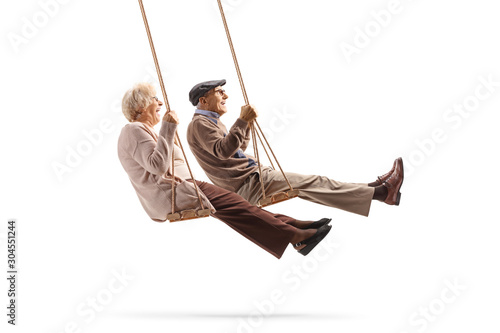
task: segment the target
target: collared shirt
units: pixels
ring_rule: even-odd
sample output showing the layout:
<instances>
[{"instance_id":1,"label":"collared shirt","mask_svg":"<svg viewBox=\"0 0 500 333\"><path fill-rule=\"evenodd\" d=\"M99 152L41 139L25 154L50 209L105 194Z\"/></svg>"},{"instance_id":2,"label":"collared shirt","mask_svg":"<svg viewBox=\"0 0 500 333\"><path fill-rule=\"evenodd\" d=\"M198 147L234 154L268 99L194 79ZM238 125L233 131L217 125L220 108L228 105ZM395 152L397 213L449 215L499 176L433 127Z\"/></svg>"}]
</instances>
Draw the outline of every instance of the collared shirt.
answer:
<instances>
[{"instance_id":1,"label":"collared shirt","mask_svg":"<svg viewBox=\"0 0 500 333\"><path fill-rule=\"evenodd\" d=\"M200 114L204 115L208 117L210 117L209 119L215 123L215 124L219 123L217 122L219 121L215 120L220 118L220 114L216 113L216 112L204 110L198 109L196 109L195 112L195 114ZM210 119L211 118L216 118L217 119Z\"/></svg>"}]
</instances>

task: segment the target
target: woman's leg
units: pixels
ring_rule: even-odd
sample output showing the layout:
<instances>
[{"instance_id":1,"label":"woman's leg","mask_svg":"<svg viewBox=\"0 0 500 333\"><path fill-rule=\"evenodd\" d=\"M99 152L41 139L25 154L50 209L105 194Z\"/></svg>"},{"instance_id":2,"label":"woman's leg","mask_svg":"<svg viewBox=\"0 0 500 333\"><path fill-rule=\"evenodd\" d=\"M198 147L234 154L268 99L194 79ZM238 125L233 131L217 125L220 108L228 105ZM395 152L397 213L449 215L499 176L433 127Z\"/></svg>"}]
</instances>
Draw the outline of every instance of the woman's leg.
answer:
<instances>
[{"instance_id":1,"label":"woman's leg","mask_svg":"<svg viewBox=\"0 0 500 333\"><path fill-rule=\"evenodd\" d=\"M281 220L283 222L291 225L297 228L302 229L306 229L315 221L307 221L297 220L290 217L282 214L278 214L270 213L271 214L276 218Z\"/></svg>"},{"instance_id":2,"label":"woman's leg","mask_svg":"<svg viewBox=\"0 0 500 333\"><path fill-rule=\"evenodd\" d=\"M248 239L255 243L278 258L282 256L288 244L292 242L296 243L313 235L316 230L302 230L290 225L295 221L293 218L280 214L273 214L250 204L239 195L208 183L200 181L196 181L199 188L205 194L217 211L212 216L224 222Z\"/></svg>"}]
</instances>

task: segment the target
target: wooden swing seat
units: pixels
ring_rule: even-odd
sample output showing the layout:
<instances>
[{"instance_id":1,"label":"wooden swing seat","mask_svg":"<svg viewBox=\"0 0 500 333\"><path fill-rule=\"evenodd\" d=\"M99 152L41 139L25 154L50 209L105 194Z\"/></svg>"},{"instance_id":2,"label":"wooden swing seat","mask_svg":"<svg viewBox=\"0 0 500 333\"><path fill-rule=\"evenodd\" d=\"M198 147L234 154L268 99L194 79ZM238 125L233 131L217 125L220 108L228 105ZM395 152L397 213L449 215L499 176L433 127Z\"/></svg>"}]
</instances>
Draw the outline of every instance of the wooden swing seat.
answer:
<instances>
[{"instance_id":1,"label":"wooden swing seat","mask_svg":"<svg viewBox=\"0 0 500 333\"><path fill-rule=\"evenodd\" d=\"M169 222L173 222L189 220L193 219L206 217L210 216L210 209L206 209L196 210L192 209L194 210L185 210L180 212L172 213L167 215L167 220L168 218Z\"/></svg>"},{"instance_id":2,"label":"wooden swing seat","mask_svg":"<svg viewBox=\"0 0 500 333\"><path fill-rule=\"evenodd\" d=\"M260 208L268 206L273 204L291 199L297 197L299 194L299 190L292 190L281 192L276 193L270 196L271 197L264 198L257 203L257 206Z\"/></svg>"}]
</instances>

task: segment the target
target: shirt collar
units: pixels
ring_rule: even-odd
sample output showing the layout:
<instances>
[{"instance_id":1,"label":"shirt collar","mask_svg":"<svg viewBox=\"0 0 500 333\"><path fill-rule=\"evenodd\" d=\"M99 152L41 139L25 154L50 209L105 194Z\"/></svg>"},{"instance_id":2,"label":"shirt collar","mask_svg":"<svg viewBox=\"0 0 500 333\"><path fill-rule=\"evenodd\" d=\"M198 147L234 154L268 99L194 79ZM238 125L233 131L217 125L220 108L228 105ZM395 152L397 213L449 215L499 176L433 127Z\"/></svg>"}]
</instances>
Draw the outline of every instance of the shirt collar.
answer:
<instances>
[{"instance_id":1,"label":"shirt collar","mask_svg":"<svg viewBox=\"0 0 500 333\"><path fill-rule=\"evenodd\" d=\"M195 114L201 114L209 117L218 118L216 119L220 118L220 115L218 113L210 111L198 109L196 109L195 112Z\"/></svg>"}]
</instances>

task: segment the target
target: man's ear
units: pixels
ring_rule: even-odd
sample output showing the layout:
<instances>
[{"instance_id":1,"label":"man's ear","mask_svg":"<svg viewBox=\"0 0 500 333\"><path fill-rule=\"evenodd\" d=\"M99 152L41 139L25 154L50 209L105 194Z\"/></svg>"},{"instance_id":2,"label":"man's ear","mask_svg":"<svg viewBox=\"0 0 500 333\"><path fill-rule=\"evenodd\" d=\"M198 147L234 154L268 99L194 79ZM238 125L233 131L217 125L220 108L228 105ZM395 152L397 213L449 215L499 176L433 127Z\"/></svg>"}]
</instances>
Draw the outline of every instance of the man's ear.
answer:
<instances>
[{"instance_id":1,"label":"man's ear","mask_svg":"<svg viewBox=\"0 0 500 333\"><path fill-rule=\"evenodd\" d=\"M199 99L199 103L204 104L206 104L206 97L200 97Z\"/></svg>"}]
</instances>

